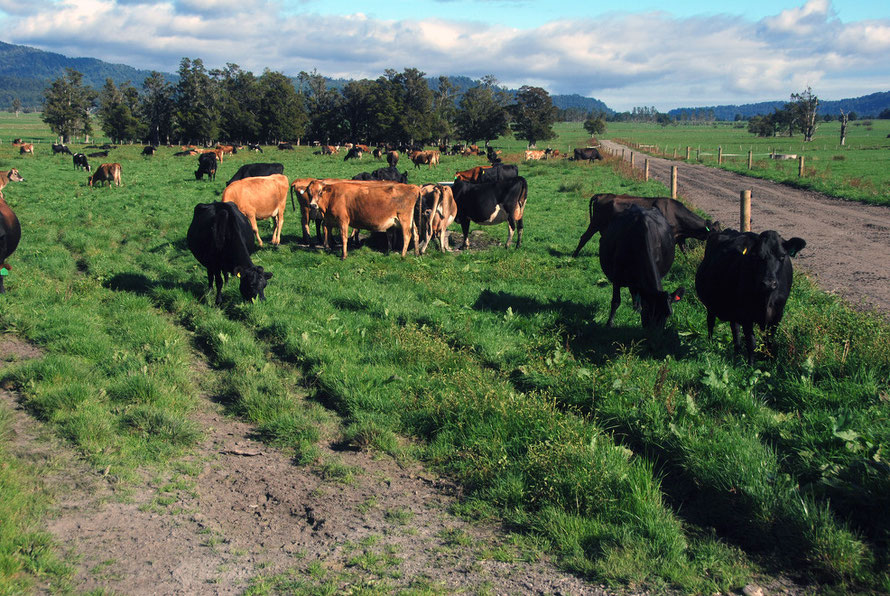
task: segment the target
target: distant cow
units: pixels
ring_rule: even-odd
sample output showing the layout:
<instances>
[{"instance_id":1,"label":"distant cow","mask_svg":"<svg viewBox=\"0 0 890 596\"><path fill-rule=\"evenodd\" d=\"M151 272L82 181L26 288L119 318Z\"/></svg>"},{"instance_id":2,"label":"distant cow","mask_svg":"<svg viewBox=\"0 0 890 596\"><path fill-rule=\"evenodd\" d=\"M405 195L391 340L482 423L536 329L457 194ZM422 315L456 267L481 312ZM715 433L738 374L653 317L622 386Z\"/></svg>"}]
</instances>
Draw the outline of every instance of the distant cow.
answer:
<instances>
[{"instance_id":1,"label":"distant cow","mask_svg":"<svg viewBox=\"0 0 890 596\"><path fill-rule=\"evenodd\" d=\"M275 227L272 238L272 245L278 245L280 240L289 186L287 177L281 174L274 174L267 176L246 178L234 182L224 189L221 201L235 203L240 211L247 217L260 247L263 245L256 222L264 219L275 218Z\"/></svg>"},{"instance_id":2,"label":"distant cow","mask_svg":"<svg viewBox=\"0 0 890 596\"><path fill-rule=\"evenodd\" d=\"M245 300L265 300L264 289L273 274L264 271L261 266L255 266L251 260L250 255L254 248L253 237L249 222L234 204L215 202L195 205L193 218L187 233L187 245L194 256L207 270L209 289L213 289L214 281L217 289L215 302L218 306L222 300L221 294L223 285L231 273L240 278L239 290Z\"/></svg>"},{"instance_id":3,"label":"distant cow","mask_svg":"<svg viewBox=\"0 0 890 596\"><path fill-rule=\"evenodd\" d=\"M86 155L82 153L75 153L72 157L73 165L74 169L78 169L85 170L89 172L91 171Z\"/></svg>"},{"instance_id":4,"label":"distant cow","mask_svg":"<svg viewBox=\"0 0 890 596\"><path fill-rule=\"evenodd\" d=\"M361 159L363 155L363 151L359 146L355 146L350 148L344 158L344 161L351 159Z\"/></svg>"},{"instance_id":5,"label":"distant cow","mask_svg":"<svg viewBox=\"0 0 890 596\"><path fill-rule=\"evenodd\" d=\"M438 165L440 158L440 152L436 150L429 151L415 151L410 154L410 158L415 165L416 168L425 163L430 168L434 165Z\"/></svg>"},{"instance_id":6,"label":"distant cow","mask_svg":"<svg viewBox=\"0 0 890 596\"><path fill-rule=\"evenodd\" d=\"M542 160L547 159L548 155L545 151L541 150L525 150L525 161L534 160Z\"/></svg>"},{"instance_id":7,"label":"distant cow","mask_svg":"<svg viewBox=\"0 0 890 596\"><path fill-rule=\"evenodd\" d=\"M6 187L9 182L23 182L24 179L16 168L13 168L6 172L0 172L0 198L4 198L3 197L2 189Z\"/></svg>"},{"instance_id":8,"label":"distant cow","mask_svg":"<svg viewBox=\"0 0 890 596\"><path fill-rule=\"evenodd\" d=\"M21 236L21 227L19 221L14 213L0 193L0 294L5 293L4 281L5 277L13 268L5 261L16 249L19 243Z\"/></svg>"},{"instance_id":9,"label":"distant cow","mask_svg":"<svg viewBox=\"0 0 890 596\"><path fill-rule=\"evenodd\" d=\"M61 153L63 153L71 155L71 152L69 148L63 144L55 144L55 143L51 145L51 147L54 155Z\"/></svg>"},{"instance_id":10,"label":"distant cow","mask_svg":"<svg viewBox=\"0 0 890 596\"><path fill-rule=\"evenodd\" d=\"M33 144L28 143L24 143L19 146L20 150L20 154L24 155L29 153L33 155L35 154Z\"/></svg>"},{"instance_id":11,"label":"distant cow","mask_svg":"<svg viewBox=\"0 0 890 596\"><path fill-rule=\"evenodd\" d=\"M108 150L101 150L103 151L99 151L88 154L89 157L107 157L109 154Z\"/></svg>"},{"instance_id":12,"label":"distant cow","mask_svg":"<svg viewBox=\"0 0 890 596\"><path fill-rule=\"evenodd\" d=\"M435 237L438 241L441 252L450 252L447 229L455 219L457 215L457 206L453 196L452 189L448 186L440 184L429 184L421 186L421 209L420 220L417 224L420 243L420 254L424 254L431 239Z\"/></svg>"},{"instance_id":13,"label":"distant cow","mask_svg":"<svg viewBox=\"0 0 890 596\"><path fill-rule=\"evenodd\" d=\"M671 227L664 215L656 208L645 209L635 205L617 215L601 234L599 255L602 270L613 285L613 293L607 326L611 327L620 302L620 287L628 287L635 303L639 302L642 326L649 328L661 328L672 313L672 305L681 299L685 291L681 286L674 293L663 292L661 280L669 270L674 260L675 244Z\"/></svg>"},{"instance_id":14,"label":"distant cow","mask_svg":"<svg viewBox=\"0 0 890 596\"><path fill-rule=\"evenodd\" d=\"M333 155L339 153L339 146L329 145L321 145L321 155Z\"/></svg>"},{"instance_id":15,"label":"distant cow","mask_svg":"<svg viewBox=\"0 0 890 596\"><path fill-rule=\"evenodd\" d=\"M248 149L253 151L262 153L263 151L262 147L260 145L256 144L248 143Z\"/></svg>"},{"instance_id":16,"label":"distant cow","mask_svg":"<svg viewBox=\"0 0 890 596\"><path fill-rule=\"evenodd\" d=\"M206 174L209 180L215 180L215 177L217 169L217 154L214 152L207 152L198 155L198 168L195 172L195 180L203 180L203 176Z\"/></svg>"},{"instance_id":17,"label":"distant cow","mask_svg":"<svg viewBox=\"0 0 890 596\"><path fill-rule=\"evenodd\" d=\"M288 150L292 151L295 150L293 144L291 143L283 142L278 144L278 149L281 150Z\"/></svg>"},{"instance_id":18,"label":"distant cow","mask_svg":"<svg viewBox=\"0 0 890 596\"><path fill-rule=\"evenodd\" d=\"M113 182L115 186L121 186L121 165L118 163L105 163L100 165L92 175L88 179L88 185L91 187L104 181L109 187Z\"/></svg>"},{"instance_id":19,"label":"distant cow","mask_svg":"<svg viewBox=\"0 0 890 596\"><path fill-rule=\"evenodd\" d=\"M150 146L144 146L142 150L141 154L145 156L152 156L156 152L157 148L153 146L149 145Z\"/></svg>"},{"instance_id":20,"label":"distant cow","mask_svg":"<svg viewBox=\"0 0 890 596\"><path fill-rule=\"evenodd\" d=\"M326 228L326 245L330 244L333 226L339 228L342 241L341 259L347 258L347 241L350 226L356 229L365 229L374 232L384 232L395 225L400 227L404 238L413 237L415 254L419 253L417 231L414 220L415 208L420 198L420 187L406 184L383 182L334 181L315 180L307 186L306 193L313 217L323 217ZM404 258L407 251L408 242L403 242L401 254Z\"/></svg>"},{"instance_id":21,"label":"distant cow","mask_svg":"<svg viewBox=\"0 0 890 596\"><path fill-rule=\"evenodd\" d=\"M523 216L527 198L527 182L522 176L498 182L475 183L460 181L453 182L452 191L458 210L456 218L460 224L464 235L462 246L465 249L469 247L469 227L471 221L483 225L495 225L506 221L508 225L508 234L506 246L509 247L515 231L518 231L516 248L520 248L523 229Z\"/></svg>"},{"instance_id":22,"label":"distant cow","mask_svg":"<svg viewBox=\"0 0 890 596\"><path fill-rule=\"evenodd\" d=\"M576 161L587 161L602 160L603 158L600 152L595 148L590 147L586 148L578 148L574 149L573 158Z\"/></svg>"},{"instance_id":23,"label":"distant cow","mask_svg":"<svg viewBox=\"0 0 890 596\"><path fill-rule=\"evenodd\" d=\"M179 157L190 156L198 155L198 152L195 150L191 150L187 149L179 152L174 153L173 156Z\"/></svg>"},{"instance_id":24,"label":"distant cow","mask_svg":"<svg viewBox=\"0 0 890 596\"><path fill-rule=\"evenodd\" d=\"M363 172L354 176L352 180L362 180L367 181L371 180L386 181L393 181L403 183L408 183L408 172L400 173L396 167L390 167L386 168L379 168L369 173L367 172Z\"/></svg>"},{"instance_id":25,"label":"distant cow","mask_svg":"<svg viewBox=\"0 0 890 596\"><path fill-rule=\"evenodd\" d=\"M397 167L400 155L397 150L393 150L386 153L386 158L388 165L392 168Z\"/></svg>"},{"instance_id":26,"label":"distant cow","mask_svg":"<svg viewBox=\"0 0 890 596\"><path fill-rule=\"evenodd\" d=\"M283 164L279 163L253 163L242 165L239 169L226 184L227 187L234 182L245 178L263 176L267 176L275 174L283 174L284 170Z\"/></svg>"},{"instance_id":27,"label":"distant cow","mask_svg":"<svg viewBox=\"0 0 890 596\"><path fill-rule=\"evenodd\" d=\"M705 240L710 232L720 229L720 223L704 219L698 216L677 200L663 197L639 197L605 193L591 196L589 207L590 222L588 228L583 234L572 256L577 257L581 250L594 234L605 229L613 218L618 214L634 205L644 208L654 207L661 211L672 227L675 241L683 250L685 246L685 239L690 238Z\"/></svg>"},{"instance_id":28,"label":"distant cow","mask_svg":"<svg viewBox=\"0 0 890 596\"><path fill-rule=\"evenodd\" d=\"M696 292L707 310L708 334L711 338L717 317L730 323L735 350L740 350L739 325L745 333L747 362L752 366L755 343L753 328L755 323L771 337L782 318L793 280L792 258L806 246L806 242L797 236L785 241L776 231L765 231L759 234L750 232L742 233L730 229L711 234L708 238L703 259L696 272Z\"/></svg>"}]
</instances>

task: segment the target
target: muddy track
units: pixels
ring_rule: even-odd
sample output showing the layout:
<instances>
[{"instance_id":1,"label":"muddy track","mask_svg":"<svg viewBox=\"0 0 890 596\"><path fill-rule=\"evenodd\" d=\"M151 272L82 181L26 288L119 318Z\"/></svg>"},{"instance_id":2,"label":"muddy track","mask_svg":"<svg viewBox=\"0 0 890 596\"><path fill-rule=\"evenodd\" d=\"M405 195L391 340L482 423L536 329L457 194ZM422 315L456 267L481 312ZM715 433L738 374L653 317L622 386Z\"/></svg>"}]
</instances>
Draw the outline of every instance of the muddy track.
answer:
<instances>
[{"instance_id":1,"label":"muddy track","mask_svg":"<svg viewBox=\"0 0 890 596\"><path fill-rule=\"evenodd\" d=\"M886 261L890 243L890 207L871 205L830 197L825 195L702 165L686 163L649 156L650 177L670 185L671 166L678 165L678 195L718 220L726 227L739 228L739 195L742 190L752 190L752 230L774 229L786 238L797 236L806 240L807 246L795 259L795 267L806 271L824 290L840 295L858 310L876 310L886 318L890 318L890 269ZM613 154L621 155L621 150L625 148L625 159L630 160L630 149L610 141L602 141L603 145ZM635 163L642 165L642 160L638 156Z\"/></svg>"}]
</instances>

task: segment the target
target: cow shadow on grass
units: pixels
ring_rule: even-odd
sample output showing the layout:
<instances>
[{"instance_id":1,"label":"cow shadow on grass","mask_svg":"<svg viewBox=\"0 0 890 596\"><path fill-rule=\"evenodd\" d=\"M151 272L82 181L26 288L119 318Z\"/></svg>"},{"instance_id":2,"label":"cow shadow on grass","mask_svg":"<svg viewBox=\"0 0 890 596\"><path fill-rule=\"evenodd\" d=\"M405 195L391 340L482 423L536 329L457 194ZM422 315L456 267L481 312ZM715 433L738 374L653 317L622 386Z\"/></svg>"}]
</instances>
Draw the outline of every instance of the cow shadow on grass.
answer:
<instances>
[{"instance_id":1,"label":"cow shadow on grass","mask_svg":"<svg viewBox=\"0 0 890 596\"><path fill-rule=\"evenodd\" d=\"M103 286L114 291L127 292L145 296L156 302L159 301L158 290L169 290L180 289L186 291L199 299L208 292L208 286L206 282L206 276L199 280L197 278L188 280L153 280L140 273L125 272L116 274L107 280L103 282Z\"/></svg>"},{"instance_id":2,"label":"cow shadow on grass","mask_svg":"<svg viewBox=\"0 0 890 596\"><path fill-rule=\"evenodd\" d=\"M598 365L613 359L617 355L633 348L641 358L661 360L670 355L680 359L687 353L676 331L669 327L663 330L647 330L638 325L607 327L603 322L608 312L608 305L590 305L560 299L543 301L502 291L483 290L473 305L476 310L504 313L511 312L515 315L530 316L541 313L552 313L556 315L558 327L568 330L566 344L576 358Z\"/></svg>"}]
</instances>

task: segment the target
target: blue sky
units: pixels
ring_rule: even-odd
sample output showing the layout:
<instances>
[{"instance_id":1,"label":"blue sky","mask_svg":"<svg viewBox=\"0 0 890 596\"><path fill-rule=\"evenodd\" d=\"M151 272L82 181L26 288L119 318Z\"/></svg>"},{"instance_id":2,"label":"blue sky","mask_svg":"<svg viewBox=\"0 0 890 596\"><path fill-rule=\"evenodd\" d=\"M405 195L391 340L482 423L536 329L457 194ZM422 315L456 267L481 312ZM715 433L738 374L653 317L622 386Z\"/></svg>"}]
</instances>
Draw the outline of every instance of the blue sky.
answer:
<instances>
[{"instance_id":1,"label":"blue sky","mask_svg":"<svg viewBox=\"0 0 890 596\"><path fill-rule=\"evenodd\" d=\"M290 75L315 69L331 77L376 78L387 68L415 67L432 76L448 74L480 78L491 73L505 86L538 85L553 93L574 93L599 98L618 111L646 105L665 111L671 108L785 99L809 85L823 99L854 97L890 89L890 2L844 0L744 1L734 5L696 0L634 3L563 0L423 0L370 2L317 0L0 0L0 39L76 57L86 56L142 68L174 72L183 57L201 58L209 69L233 63L259 74L266 68Z\"/></svg>"}]
</instances>

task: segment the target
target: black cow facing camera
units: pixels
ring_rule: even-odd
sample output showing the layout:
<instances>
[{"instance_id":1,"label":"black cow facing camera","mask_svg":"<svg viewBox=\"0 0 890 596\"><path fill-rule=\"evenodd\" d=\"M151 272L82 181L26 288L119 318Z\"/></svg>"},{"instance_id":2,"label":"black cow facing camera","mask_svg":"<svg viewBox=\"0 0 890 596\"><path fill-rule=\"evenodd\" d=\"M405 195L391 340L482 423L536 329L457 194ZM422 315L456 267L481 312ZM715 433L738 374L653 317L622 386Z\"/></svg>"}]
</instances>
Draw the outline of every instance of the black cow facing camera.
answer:
<instances>
[{"instance_id":1,"label":"black cow facing camera","mask_svg":"<svg viewBox=\"0 0 890 596\"><path fill-rule=\"evenodd\" d=\"M797 236L786 241L775 231L765 231L759 234L728 229L711 234L707 239L704 257L696 272L696 290L707 311L708 334L711 338L717 317L730 323L735 351L740 351L739 325L745 333L747 363L753 366L755 341L753 327L756 322L767 334L767 341L771 341L774 332L782 318L793 280L792 258L806 246L806 242Z\"/></svg>"}]
</instances>

